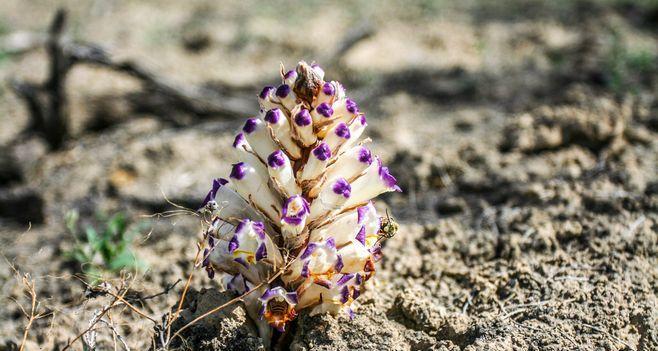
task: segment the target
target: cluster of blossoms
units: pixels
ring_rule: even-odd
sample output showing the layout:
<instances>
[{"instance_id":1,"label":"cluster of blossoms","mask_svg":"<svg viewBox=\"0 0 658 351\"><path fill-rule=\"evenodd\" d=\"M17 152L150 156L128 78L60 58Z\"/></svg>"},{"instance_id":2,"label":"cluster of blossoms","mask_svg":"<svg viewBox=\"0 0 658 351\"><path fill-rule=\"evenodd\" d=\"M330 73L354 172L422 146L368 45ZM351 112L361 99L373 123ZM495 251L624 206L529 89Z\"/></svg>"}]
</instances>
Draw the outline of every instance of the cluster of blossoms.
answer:
<instances>
[{"instance_id":1,"label":"cluster of blossoms","mask_svg":"<svg viewBox=\"0 0 658 351\"><path fill-rule=\"evenodd\" d=\"M232 144L235 161L228 179L216 179L203 203L201 210L209 215L210 223L205 233L207 247L204 252L203 266L211 279L220 272L226 289L245 295L244 299L249 315L258 325L262 337L268 341L272 328L282 331L301 309L312 308L311 314L324 312L337 313L343 311L352 315L351 304L361 293L365 283L375 272L374 264L381 256L380 241L382 222L370 200L385 192L400 190L393 176L359 139L367 125L365 116L354 101L346 97L344 88L336 81L325 82L321 67L300 62L294 71L281 72L283 83L277 87L265 87L259 95L260 111L258 117L249 118Z\"/></svg>"}]
</instances>

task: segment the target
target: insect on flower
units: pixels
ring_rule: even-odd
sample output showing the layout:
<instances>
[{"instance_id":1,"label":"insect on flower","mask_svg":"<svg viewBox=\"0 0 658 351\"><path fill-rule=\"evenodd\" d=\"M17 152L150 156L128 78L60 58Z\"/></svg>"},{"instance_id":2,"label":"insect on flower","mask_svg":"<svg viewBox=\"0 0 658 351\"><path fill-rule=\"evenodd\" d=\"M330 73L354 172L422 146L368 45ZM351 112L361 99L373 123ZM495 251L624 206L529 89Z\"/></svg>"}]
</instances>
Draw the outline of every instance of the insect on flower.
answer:
<instances>
[{"instance_id":1,"label":"insect on flower","mask_svg":"<svg viewBox=\"0 0 658 351\"><path fill-rule=\"evenodd\" d=\"M386 217L382 218L379 233L381 237L389 239L395 236L395 235L399 229L399 226L395 219L390 216L387 209L386 213Z\"/></svg>"},{"instance_id":2,"label":"insect on flower","mask_svg":"<svg viewBox=\"0 0 658 351\"><path fill-rule=\"evenodd\" d=\"M351 306L363 291L365 281L374 275L376 262L381 258L380 239L394 236L399 226L388 214L380 218L371 200L382 193L401 190L387 168L359 139L367 125L365 115L354 101L348 98L342 84L324 80L324 71L316 64L310 65L301 61L293 71L281 71L282 84L265 87L258 96L260 112L248 118L232 144L234 161L229 177L215 179L200 209L210 218L204 235L207 242L202 264L212 280L219 272L225 288L238 294L253 291L243 297L249 317L257 324L262 338L268 344L274 329L284 333L287 324L297 316L301 310L309 309L311 314L328 312L353 314Z\"/></svg>"}]
</instances>

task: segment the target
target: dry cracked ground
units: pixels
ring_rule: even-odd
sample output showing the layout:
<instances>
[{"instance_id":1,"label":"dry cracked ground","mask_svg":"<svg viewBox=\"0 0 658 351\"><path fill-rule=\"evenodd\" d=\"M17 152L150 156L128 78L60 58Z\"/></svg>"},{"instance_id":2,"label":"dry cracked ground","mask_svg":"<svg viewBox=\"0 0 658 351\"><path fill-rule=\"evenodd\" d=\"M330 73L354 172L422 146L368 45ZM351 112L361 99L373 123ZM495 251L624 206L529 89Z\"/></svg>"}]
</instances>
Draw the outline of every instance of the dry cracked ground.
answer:
<instances>
[{"instance_id":1,"label":"dry cracked ground","mask_svg":"<svg viewBox=\"0 0 658 351\"><path fill-rule=\"evenodd\" d=\"M115 56L142 63L162 78L184 85L208 84L255 97L260 84L274 82L280 61L290 67L300 59L324 61L329 77L341 79L368 115L372 145L398 178L405 192L386 196L380 204L401 222L397 236L384 242L384 256L367 292L359 299L355 318L301 315L274 347L287 350L658 350L658 4L651 1L508 1L425 2L373 4L369 2L296 5L285 3L144 2L130 1L61 2L69 9L69 37L105 45ZM25 132L29 111L5 82L12 78L37 81L46 75L47 63L44 50L9 51L0 48L0 227L1 254L0 350L18 350L28 321L30 299L17 275L28 273L34 281L39 314L27 332L26 350L62 350L72 341L72 349L81 350L88 337L77 339L115 298L107 293L90 293L80 278L80 267L65 255L76 242L63 223L67 212L77 209L83 223L98 225L98 214L122 212L145 224L134 243L136 255L148 265L147 271L104 274L111 287L130 283L125 299L143 315L121 302L107 312L95 327L97 349L156 349L162 344L161 317L175 307L192 266L200 231L198 217L178 211L171 203L193 209L200 202L213 178L228 172L227 146L246 115L192 116L176 109L134 108L134 99L148 99L136 79L84 64L73 69L66 84L71 135L62 148L51 152L41 136ZM258 350L264 347L240 304L233 304L187 329L169 345L171 349L210 350ZM57 7L49 3L11 0L0 3L0 33L4 39L19 32L43 32ZM179 319L173 322L172 330L233 298L196 270ZM369 33L344 51L339 46L360 25Z\"/></svg>"}]
</instances>

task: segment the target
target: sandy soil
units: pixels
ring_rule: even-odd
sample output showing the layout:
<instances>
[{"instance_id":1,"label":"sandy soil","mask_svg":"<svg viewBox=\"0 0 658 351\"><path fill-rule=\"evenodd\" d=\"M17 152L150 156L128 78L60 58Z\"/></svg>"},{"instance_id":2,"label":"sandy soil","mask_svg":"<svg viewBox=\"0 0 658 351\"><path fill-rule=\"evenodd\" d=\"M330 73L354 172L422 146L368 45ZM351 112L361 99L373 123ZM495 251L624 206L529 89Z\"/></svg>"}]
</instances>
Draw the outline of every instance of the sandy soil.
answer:
<instances>
[{"instance_id":1,"label":"sandy soil","mask_svg":"<svg viewBox=\"0 0 658 351\"><path fill-rule=\"evenodd\" d=\"M658 5L651 1L555 2L508 0L496 3L471 1L450 4L429 1L376 6L369 2L328 6L261 5L251 3L104 1L62 3L71 10L70 36L106 45L118 57L135 59L169 80L188 85L213 82L258 92L256 84L272 82L280 61L290 67L300 59L329 62L327 76L342 80L368 115L371 144L398 177L404 192L385 196L378 206L391 212L401 224L399 234L384 243L384 256L367 292L360 298L355 318L301 315L275 346L284 350L658 350ZM98 224L95 214L121 211L148 224L134 244L138 256L148 263L148 271L105 275L113 288L129 282L128 300L154 322L122 304L105 315L117 334L104 324L97 327L97 349L122 349L117 333L133 351L158 347L162 317L175 307L192 266L201 224L194 215L151 216L174 209L170 202L195 209L213 178L225 174L229 166L225 150L244 117L196 119L183 115L173 119L128 109L122 97L141 88L133 79L97 68L77 67L67 83L72 136L63 149L52 153L37 135L20 135L28 120L28 112L6 83L0 86L0 252L7 259L0 261L0 350L16 350L28 321L20 308L29 309L29 299L14 269L34 278L40 312L46 314L31 325L25 349L60 350L89 327L89 322L115 298L105 293L90 297L79 277L80 267L64 258L74 241L64 227L65 213L76 208L85 223ZM187 329L172 345L178 349L257 350L263 346L240 304L234 304ZM56 7L52 4L9 0L0 3L0 36L26 30L43 31ZM172 326L174 331L199 315L233 298L196 270L180 317ZM0 56L0 78L41 79L47 70L43 49ZM365 23L375 31L337 59L331 55L349 29ZM198 50L185 49L201 36L205 46ZM82 350L81 340L72 349Z\"/></svg>"}]
</instances>

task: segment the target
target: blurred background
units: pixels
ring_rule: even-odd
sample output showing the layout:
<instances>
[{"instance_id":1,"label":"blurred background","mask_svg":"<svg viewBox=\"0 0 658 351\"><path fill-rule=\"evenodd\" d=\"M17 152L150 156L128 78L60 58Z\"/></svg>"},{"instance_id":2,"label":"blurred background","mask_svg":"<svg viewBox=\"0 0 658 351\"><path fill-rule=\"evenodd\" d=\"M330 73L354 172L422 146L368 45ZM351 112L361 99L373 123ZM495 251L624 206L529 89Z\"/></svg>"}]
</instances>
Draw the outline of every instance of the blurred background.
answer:
<instances>
[{"instance_id":1,"label":"blurred background","mask_svg":"<svg viewBox=\"0 0 658 351\"><path fill-rule=\"evenodd\" d=\"M28 349L56 349L81 333L111 296L90 298L87 285L107 281L119 286L130 280L128 291L147 313L159 319L174 303L190 270L200 232L199 218L171 210L196 209L214 178L228 174L228 146L242 122L258 110L256 95L264 85L278 84L280 64L290 69L300 60L319 62L329 80L340 80L368 117L372 147L390 167L405 192L384 196L384 204L402 225L397 237L387 241L376 292L366 294L363 311L353 324L322 317L292 330L291 345L311 349L316 347L369 349L385 343L395 349L518 347L581 347L587 349L650 350L656 343L658 160L658 2L654 0L352 1L49 1L0 1L0 238L2 298L8 300L0 310L0 351L20 346L28 319L19 307L31 305L21 278L26 272L34 279L42 316L34 321L24 343ZM124 310L114 311L118 333L108 327L97 331L100 348L113 346L119 333L131 348L142 349L152 344L153 322ZM217 349L244 329L223 327ZM192 286L198 289L217 285L196 273ZM319 335L314 328L334 328L335 334Z\"/></svg>"}]
</instances>

